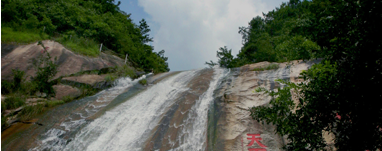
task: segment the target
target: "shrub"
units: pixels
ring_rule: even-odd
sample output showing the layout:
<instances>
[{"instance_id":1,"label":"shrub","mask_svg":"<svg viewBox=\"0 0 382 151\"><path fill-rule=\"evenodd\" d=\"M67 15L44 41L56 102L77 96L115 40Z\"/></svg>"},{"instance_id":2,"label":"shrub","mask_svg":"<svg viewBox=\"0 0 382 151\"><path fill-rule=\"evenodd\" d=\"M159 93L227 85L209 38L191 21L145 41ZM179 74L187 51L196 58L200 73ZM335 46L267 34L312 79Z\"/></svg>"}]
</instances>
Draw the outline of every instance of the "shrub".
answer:
<instances>
[{"instance_id":1,"label":"shrub","mask_svg":"<svg viewBox=\"0 0 382 151\"><path fill-rule=\"evenodd\" d=\"M127 76L133 79L134 78L136 78L136 75L133 69L126 65L122 66L119 66L115 67L115 74L119 77L127 77Z\"/></svg>"},{"instance_id":2,"label":"shrub","mask_svg":"<svg viewBox=\"0 0 382 151\"><path fill-rule=\"evenodd\" d=\"M1 94L8 94L12 92L13 87L13 83L5 80L2 80L1 83Z\"/></svg>"},{"instance_id":3,"label":"shrub","mask_svg":"<svg viewBox=\"0 0 382 151\"><path fill-rule=\"evenodd\" d=\"M15 95L17 96L12 96L5 98L4 102L5 104L5 109L14 109L24 105L25 103L25 99L20 97L20 96Z\"/></svg>"},{"instance_id":4,"label":"shrub","mask_svg":"<svg viewBox=\"0 0 382 151\"><path fill-rule=\"evenodd\" d=\"M12 69L13 75L13 90L17 91L21 89L21 85L23 81L23 76L24 78L25 72L23 71L21 71L17 69Z\"/></svg>"},{"instance_id":5,"label":"shrub","mask_svg":"<svg viewBox=\"0 0 382 151\"><path fill-rule=\"evenodd\" d=\"M38 84L36 82L32 81L26 81L28 82L24 82L22 85L22 93L28 95L32 95L36 94L36 93L38 90Z\"/></svg>"},{"instance_id":6,"label":"shrub","mask_svg":"<svg viewBox=\"0 0 382 151\"><path fill-rule=\"evenodd\" d=\"M105 76L105 80L108 82L110 82L114 81L117 77L111 74L109 74Z\"/></svg>"},{"instance_id":7,"label":"shrub","mask_svg":"<svg viewBox=\"0 0 382 151\"><path fill-rule=\"evenodd\" d=\"M66 102L64 103L71 102L73 99L74 101L74 98L68 95L69 96L64 96L62 99L62 101Z\"/></svg>"},{"instance_id":8,"label":"shrub","mask_svg":"<svg viewBox=\"0 0 382 151\"><path fill-rule=\"evenodd\" d=\"M147 80L145 79L143 79L139 81L140 84L145 85L147 84Z\"/></svg>"},{"instance_id":9,"label":"shrub","mask_svg":"<svg viewBox=\"0 0 382 151\"><path fill-rule=\"evenodd\" d=\"M36 75L37 76L33 77L33 81L36 82L37 86L37 90L40 92L42 92L46 93L48 98L52 95L54 96L55 94L53 87L53 84L55 84L51 81L58 71L57 70L57 66L59 66L53 62L58 58L55 58L52 62L50 54L47 52L47 48L43 45L41 41L40 42L39 40L38 45L41 45L43 48L42 52L43 54L37 59L39 60L34 60L34 64L37 69Z\"/></svg>"}]
</instances>

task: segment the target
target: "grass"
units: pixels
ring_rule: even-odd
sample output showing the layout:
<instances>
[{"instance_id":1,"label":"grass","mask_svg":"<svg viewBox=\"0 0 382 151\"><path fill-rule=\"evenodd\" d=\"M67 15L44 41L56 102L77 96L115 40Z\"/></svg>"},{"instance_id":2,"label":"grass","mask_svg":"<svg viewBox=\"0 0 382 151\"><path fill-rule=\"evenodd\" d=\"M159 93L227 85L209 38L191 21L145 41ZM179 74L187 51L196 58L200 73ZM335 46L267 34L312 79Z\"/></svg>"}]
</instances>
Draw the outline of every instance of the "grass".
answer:
<instances>
[{"instance_id":1,"label":"grass","mask_svg":"<svg viewBox=\"0 0 382 151\"><path fill-rule=\"evenodd\" d=\"M278 69L279 67L279 65L277 64L271 64L267 66L264 68L259 67L261 68L256 68L252 70L254 71L260 71L269 70Z\"/></svg>"},{"instance_id":2,"label":"grass","mask_svg":"<svg viewBox=\"0 0 382 151\"><path fill-rule=\"evenodd\" d=\"M2 43L9 43L13 42L20 43L31 43L36 42L40 40L43 40L48 39L49 36L47 34L43 33L41 34L35 31L16 31L9 27L1 27L1 39Z\"/></svg>"},{"instance_id":3,"label":"grass","mask_svg":"<svg viewBox=\"0 0 382 151\"><path fill-rule=\"evenodd\" d=\"M30 106L26 106L22 109L18 115L19 119L23 121L29 120L39 114L43 113L46 109L45 104L35 104L37 105Z\"/></svg>"},{"instance_id":4,"label":"grass","mask_svg":"<svg viewBox=\"0 0 382 151\"><path fill-rule=\"evenodd\" d=\"M69 37L64 35L58 38L53 39L72 51L79 54L92 57L97 57L100 53L99 48L99 44L93 40L91 39L86 39L82 37L79 38L78 36L71 36Z\"/></svg>"},{"instance_id":5,"label":"grass","mask_svg":"<svg viewBox=\"0 0 382 151\"><path fill-rule=\"evenodd\" d=\"M15 109L24 105L25 105L25 99L19 96L15 95L14 96L10 96L6 98L5 97L4 104L4 108L2 103L2 110L3 108L7 110L10 109Z\"/></svg>"},{"instance_id":6,"label":"grass","mask_svg":"<svg viewBox=\"0 0 382 151\"><path fill-rule=\"evenodd\" d=\"M49 107L48 108L57 106L58 105L64 104L66 102L62 100L57 100L55 101L49 101L45 102L45 107Z\"/></svg>"},{"instance_id":7,"label":"grass","mask_svg":"<svg viewBox=\"0 0 382 151\"><path fill-rule=\"evenodd\" d=\"M62 101L66 102L64 103L70 102L74 100L74 98L68 95L69 96L64 96L62 99Z\"/></svg>"},{"instance_id":8,"label":"grass","mask_svg":"<svg viewBox=\"0 0 382 151\"><path fill-rule=\"evenodd\" d=\"M136 75L134 70L130 67L126 65L122 66L118 66L108 71L109 74L106 77L105 75L105 80L109 82L111 82L115 80L120 77L129 77L133 79L137 77L137 75Z\"/></svg>"},{"instance_id":9,"label":"grass","mask_svg":"<svg viewBox=\"0 0 382 151\"><path fill-rule=\"evenodd\" d=\"M81 38L83 37L79 38L78 36L74 36L60 35L59 37L51 39L60 43L72 51L79 54L92 57L96 57L100 54L99 49L99 43L98 43L91 39ZM53 38L46 34L47 33L37 32L40 30L27 30L17 31L13 29L10 27L6 27L2 26L1 29L1 42L4 43L18 43L22 44L33 43L38 41L45 40Z\"/></svg>"},{"instance_id":10,"label":"grass","mask_svg":"<svg viewBox=\"0 0 382 151\"><path fill-rule=\"evenodd\" d=\"M105 80L108 82L111 82L115 80L116 78L117 80L117 76L110 74L109 74L105 76Z\"/></svg>"},{"instance_id":11,"label":"grass","mask_svg":"<svg viewBox=\"0 0 382 151\"><path fill-rule=\"evenodd\" d=\"M133 69L130 67L126 65L122 66L117 66L115 69L115 75L119 77L127 77L127 76L133 79L136 78L136 75Z\"/></svg>"},{"instance_id":12,"label":"grass","mask_svg":"<svg viewBox=\"0 0 382 151\"><path fill-rule=\"evenodd\" d=\"M24 107L17 116L19 117L21 121L24 121L29 120L38 115L44 112L49 108L51 108L66 103L65 101L61 100L57 100L53 101L45 101L44 103L40 103L35 105L31 105L25 106Z\"/></svg>"}]
</instances>

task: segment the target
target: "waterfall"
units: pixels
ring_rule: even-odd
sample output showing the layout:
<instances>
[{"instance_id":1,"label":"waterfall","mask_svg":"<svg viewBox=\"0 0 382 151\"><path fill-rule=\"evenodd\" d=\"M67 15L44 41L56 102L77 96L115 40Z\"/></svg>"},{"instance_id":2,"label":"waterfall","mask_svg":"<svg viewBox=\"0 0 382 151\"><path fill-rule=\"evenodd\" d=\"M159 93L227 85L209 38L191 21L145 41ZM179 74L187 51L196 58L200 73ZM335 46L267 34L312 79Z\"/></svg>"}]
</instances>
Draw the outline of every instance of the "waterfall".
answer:
<instances>
[{"instance_id":1,"label":"waterfall","mask_svg":"<svg viewBox=\"0 0 382 151\"><path fill-rule=\"evenodd\" d=\"M116 80L113 87L109 89L102 91L91 97L86 98L82 100L90 99L95 96L94 102L87 101L83 108L79 111L71 113L63 120L58 127L51 128L47 132L42 135L43 139L39 142L39 146L29 150L43 150L47 149L52 150L62 150L71 139L65 139L64 136L69 136L85 124L89 122L88 118L99 112L102 108L106 106L114 99L128 88L133 86L139 82L137 81L144 79L152 73L144 75L137 79L133 80L128 77L120 78Z\"/></svg>"},{"instance_id":2,"label":"waterfall","mask_svg":"<svg viewBox=\"0 0 382 151\"><path fill-rule=\"evenodd\" d=\"M207 128L207 116L209 107L214 98L213 95L214 91L218 86L222 79L228 75L230 69L221 69L215 66L215 75L213 79L210 83L209 87L207 91L201 95L189 112L188 116L185 120L190 126L184 128L178 137L178 140L181 140L179 147L173 150L194 150L192 151L201 150L205 150L207 143L206 144ZM181 138L184 137L184 139Z\"/></svg>"},{"instance_id":3,"label":"waterfall","mask_svg":"<svg viewBox=\"0 0 382 151\"><path fill-rule=\"evenodd\" d=\"M213 100L214 91L218 86L221 81L229 72L229 70L216 67L213 69L205 69L190 71L186 71L164 79L158 83L147 87L146 89L130 98L125 98L118 96L128 88L133 86L141 79L146 78L145 76L133 81L128 78L123 78L116 80L114 87L98 93L96 101L90 102L81 110L71 114L58 126L52 128L42 135L42 139L38 141L38 146L29 150L92 150L113 150L117 151L122 150L146 150L150 148L150 144L156 143L155 149L162 149L161 145L167 146L169 150L205 150L207 145L206 141L207 135L207 115L210 104ZM123 98L122 103L105 111L102 115L98 116L91 120L93 116L114 99ZM189 104L189 108L178 107L182 104ZM165 135L176 135L173 139Z\"/></svg>"}]
</instances>

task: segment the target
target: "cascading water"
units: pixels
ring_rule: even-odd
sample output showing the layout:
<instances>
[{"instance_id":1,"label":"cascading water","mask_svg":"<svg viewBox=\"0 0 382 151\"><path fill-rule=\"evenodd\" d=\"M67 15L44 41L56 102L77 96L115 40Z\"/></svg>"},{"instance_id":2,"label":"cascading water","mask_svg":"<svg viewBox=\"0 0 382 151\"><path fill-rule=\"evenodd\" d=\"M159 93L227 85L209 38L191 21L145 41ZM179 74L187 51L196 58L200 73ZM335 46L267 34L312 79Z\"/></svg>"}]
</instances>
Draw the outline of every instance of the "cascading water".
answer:
<instances>
[{"instance_id":1,"label":"cascading water","mask_svg":"<svg viewBox=\"0 0 382 151\"><path fill-rule=\"evenodd\" d=\"M50 129L43 135L43 139L38 147L37 147L30 150L42 150L46 149L53 150L62 150L65 145L67 144L68 140L62 137L66 135L71 135L70 133L76 132L78 128L87 123L87 119L95 114L102 108L108 105L111 101L128 88L138 83L138 81L146 78L146 75L144 75L138 79L132 80L128 77L115 80L114 87L102 91L98 93L93 97L96 97L95 101L91 102L89 101L81 110L74 112L66 117L64 121L60 125L59 127ZM151 73L147 75L148 77Z\"/></svg>"},{"instance_id":2,"label":"cascading water","mask_svg":"<svg viewBox=\"0 0 382 151\"><path fill-rule=\"evenodd\" d=\"M213 69L207 69L182 72L174 76L167 78L156 84L148 87L147 89L131 98L125 98L124 102L107 111L102 115L92 120L87 120L98 112L100 108L104 107L124 91L128 87L130 87L140 79L133 81L127 78L117 80L113 88L103 91L96 95L98 98L95 102L90 102L86 107L79 111L71 114L57 127L52 128L47 131L39 142L39 145L31 150L146 150L145 146L149 138L159 131L158 126L161 126L164 118L170 118L166 113L170 112L175 104L179 104L179 98L184 98L186 94L200 89L197 87L191 87L191 82L198 82L197 77L202 77L207 71L211 73L211 78L206 85L207 91L202 92L193 100L183 100L186 101L193 101L191 108L186 111L181 111L180 114L185 115L183 119L179 119L183 126L170 125L169 127L179 129L177 136L174 140L169 140L173 150L206 150L207 113L209 105L213 98L213 93L216 88L223 77L227 75L228 70L222 69L216 67ZM178 116L173 115L172 119ZM161 140L167 138L164 136Z\"/></svg>"},{"instance_id":3,"label":"cascading water","mask_svg":"<svg viewBox=\"0 0 382 151\"><path fill-rule=\"evenodd\" d=\"M187 118L183 120L185 120L187 124L190 124L190 126L184 126L177 140L182 140L180 147L173 149L176 150L205 150L206 146L207 118L208 111L210 104L214 100L213 93L218 86L222 79L228 75L229 70L220 69L215 66L215 75L213 79L210 83L209 87L207 91L201 95L189 112ZM184 139L181 138L184 137Z\"/></svg>"},{"instance_id":4,"label":"cascading water","mask_svg":"<svg viewBox=\"0 0 382 151\"><path fill-rule=\"evenodd\" d=\"M22 131L24 133L16 133L4 141L2 139L2 146L7 150L109 150L231 150L247 150L256 149L277 150L285 144L285 137L274 134L275 126L270 124L262 124L252 119L248 108L267 104L271 98L261 93L253 92L258 87L264 87L268 89L275 89L283 86L273 81L277 79L290 80L295 83L298 79L298 74L301 70L305 70L313 64L320 60L309 62L293 62L297 65L280 64L280 69L263 71L253 71L253 68L269 65L265 62L241 67L230 70L218 68L179 72L165 73L148 78L149 86L143 86L137 83L145 76L133 81L128 78L118 79L112 88L99 92L98 94L64 104L46 112L35 119L40 125L28 124L29 128ZM258 142L253 139L260 139L263 146L259 146Z\"/></svg>"}]
</instances>

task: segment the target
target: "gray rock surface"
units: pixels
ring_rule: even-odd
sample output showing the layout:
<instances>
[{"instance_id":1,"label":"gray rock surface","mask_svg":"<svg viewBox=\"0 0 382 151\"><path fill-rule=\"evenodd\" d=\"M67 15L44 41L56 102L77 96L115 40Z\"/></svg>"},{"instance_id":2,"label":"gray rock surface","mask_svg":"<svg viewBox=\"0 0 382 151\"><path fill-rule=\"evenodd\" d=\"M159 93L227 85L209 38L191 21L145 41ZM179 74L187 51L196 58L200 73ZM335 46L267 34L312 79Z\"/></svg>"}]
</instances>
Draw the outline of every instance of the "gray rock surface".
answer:
<instances>
[{"instance_id":1,"label":"gray rock surface","mask_svg":"<svg viewBox=\"0 0 382 151\"><path fill-rule=\"evenodd\" d=\"M115 56L102 53L97 57L89 57L76 54L71 51L66 49L63 45L53 41L46 40L42 42L47 48L48 46L48 51L53 58L58 57L56 62L59 66L58 68L58 72L55 77L56 78L61 76L70 75L81 71L94 70L98 70L104 68L110 67L119 66L124 64L124 60L119 58ZM41 55L42 46L37 45L37 42L32 44L19 46L14 49L14 46L2 45L1 71L1 75L2 79L12 79L12 69L18 69L26 72L28 79L35 74L35 70L32 63L34 59Z\"/></svg>"},{"instance_id":2,"label":"gray rock surface","mask_svg":"<svg viewBox=\"0 0 382 151\"><path fill-rule=\"evenodd\" d=\"M217 94L214 106L215 106L214 110L209 117L210 123L216 123L208 126L210 126L208 142L209 145L208 150L243 150L247 151L252 148L259 148L269 150L280 150L281 147L287 143L286 137L275 134L275 126L273 125L255 121L251 118L249 108L268 104L271 98L262 92L258 93L254 90L259 87L263 87L267 89L275 89L281 86L273 80L280 79L289 80L293 82L298 82L302 80L298 78L300 71L308 69L312 65L319 62L320 60L305 62L300 61L302 60L288 63L276 63L280 66L278 69L259 71L253 71L254 68L264 68L272 63L266 62L262 62L254 64L246 65L240 68L232 69L231 74L223 82ZM259 136L256 136L261 144L258 143L252 138L255 133ZM216 129L216 132L210 131ZM263 148L261 145L267 146Z\"/></svg>"},{"instance_id":3,"label":"gray rock surface","mask_svg":"<svg viewBox=\"0 0 382 151\"><path fill-rule=\"evenodd\" d=\"M80 96L81 95L81 91L77 88L71 86L60 84L58 85L54 85L53 87L56 93L55 99L60 100L64 99L63 98L63 97L68 96L73 97L71 98L76 98Z\"/></svg>"}]
</instances>

